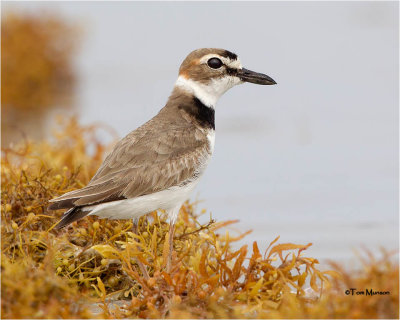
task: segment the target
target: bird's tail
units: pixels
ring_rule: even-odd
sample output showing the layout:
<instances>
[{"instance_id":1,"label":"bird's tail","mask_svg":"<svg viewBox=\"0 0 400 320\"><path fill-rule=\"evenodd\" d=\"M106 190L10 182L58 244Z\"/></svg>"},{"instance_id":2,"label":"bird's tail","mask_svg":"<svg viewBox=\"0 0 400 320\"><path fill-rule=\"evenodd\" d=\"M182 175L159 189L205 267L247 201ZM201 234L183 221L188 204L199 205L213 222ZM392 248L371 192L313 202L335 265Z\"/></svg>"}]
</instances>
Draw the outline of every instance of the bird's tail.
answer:
<instances>
[{"instance_id":1,"label":"bird's tail","mask_svg":"<svg viewBox=\"0 0 400 320\"><path fill-rule=\"evenodd\" d=\"M56 226L57 229L60 229L70 224L71 223L76 221L86 216L91 212L89 211L83 211L81 207L73 207L64 213L61 219Z\"/></svg>"}]
</instances>

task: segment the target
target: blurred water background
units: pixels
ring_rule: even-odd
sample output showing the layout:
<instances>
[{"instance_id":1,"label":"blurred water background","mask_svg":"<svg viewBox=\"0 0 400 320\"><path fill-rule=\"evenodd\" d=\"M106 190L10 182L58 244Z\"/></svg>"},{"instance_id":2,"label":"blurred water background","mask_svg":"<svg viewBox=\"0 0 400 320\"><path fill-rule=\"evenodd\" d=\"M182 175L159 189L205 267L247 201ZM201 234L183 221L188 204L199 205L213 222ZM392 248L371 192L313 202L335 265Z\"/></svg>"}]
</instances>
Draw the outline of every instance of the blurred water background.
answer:
<instances>
[{"instance_id":1,"label":"blurred water background","mask_svg":"<svg viewBox=\"0 0 400 320\"><path fill-rule=\"evenodd\" d=\"M347 261L361 245L373 250L383 247L398 250L399 231L398 202L398 58L399 40L398 3L394 2L69 2L2 2L3 21L8 13L56 15L81 29L82 42L74 60L77 83L74 96L75 109L54 109L46 121L47 128L54 128L53 115L57 113L78 114L83 125L101 121L114 128L121 137L151 118L165 103L176 79L180 63L191 50L202 47L221 47L237 53L246 68L265 73L277 81L279 85L265 87L247 84L232 89L222 97L216 109L216 143L214 156L193 197L202 201L198 208L207 208L217 220L240 219L235 228L241 231L253 229L253 233L243 240L250 244L256 239L264 249L276 236L281 235L281 242L314 243L308 251L312 257Z\"/></svg>"}]
</instances>

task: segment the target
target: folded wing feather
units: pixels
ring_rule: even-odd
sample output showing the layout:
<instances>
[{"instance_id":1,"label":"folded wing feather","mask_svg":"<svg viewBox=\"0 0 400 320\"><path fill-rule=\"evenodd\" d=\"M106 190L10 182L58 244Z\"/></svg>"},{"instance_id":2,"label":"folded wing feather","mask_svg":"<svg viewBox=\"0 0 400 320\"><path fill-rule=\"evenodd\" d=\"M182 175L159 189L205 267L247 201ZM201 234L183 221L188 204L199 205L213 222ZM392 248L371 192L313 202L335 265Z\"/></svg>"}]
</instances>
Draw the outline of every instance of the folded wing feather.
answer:
<instances>
[{"instance_id":1,"label":"folded wing feather","mask_svg":"<svg viewBox=\"0 0 400 320\"><path fill-rule=\"evenodd\" d=\"M156 192L174 186L179 185L193 178L200 163L206 159L211 151L207 142L206 135L204 131L189 124L185 126L166 123L157 122L157 130L152 129L154 118L128 135L116 144L113 151L107 156L102 165L87 186L81 189L72 191L52 200L49 209L65 209L136 197Z\"/></svg>"}]
</instances>

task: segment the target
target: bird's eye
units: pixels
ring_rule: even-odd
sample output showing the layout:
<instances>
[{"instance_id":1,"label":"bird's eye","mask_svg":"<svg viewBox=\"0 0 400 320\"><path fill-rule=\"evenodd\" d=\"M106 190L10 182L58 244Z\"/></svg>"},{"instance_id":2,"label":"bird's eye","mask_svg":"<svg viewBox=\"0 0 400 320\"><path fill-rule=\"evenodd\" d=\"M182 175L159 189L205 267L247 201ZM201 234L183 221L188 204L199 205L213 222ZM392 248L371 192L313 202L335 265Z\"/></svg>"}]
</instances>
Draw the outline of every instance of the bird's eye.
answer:
<instances>
[{"instance_id":1,"label":"bird's eye","mask_svg":"<svg viewBox=\"0 0 400 320\"><path fill-rule=\"evenodd\" d=\"M214 68L212 69L217 69L221 67L223 63L222 62L220 59L216 58L210 58L207 63L209 67Z\"/></svg>"}]
</instances>

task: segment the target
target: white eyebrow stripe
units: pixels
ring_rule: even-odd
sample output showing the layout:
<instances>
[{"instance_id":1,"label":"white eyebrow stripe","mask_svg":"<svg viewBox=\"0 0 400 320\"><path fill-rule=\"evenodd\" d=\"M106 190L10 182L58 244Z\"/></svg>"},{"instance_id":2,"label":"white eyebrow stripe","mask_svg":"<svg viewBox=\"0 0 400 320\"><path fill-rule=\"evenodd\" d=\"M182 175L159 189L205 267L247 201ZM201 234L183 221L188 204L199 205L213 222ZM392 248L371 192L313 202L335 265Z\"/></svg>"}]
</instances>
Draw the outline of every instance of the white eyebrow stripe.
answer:
<instances>
[{"instance_id":1,"label":"white eyebrow stripe","mask_svg":"<svg viewBox=\"0 0 400 320\"><path fill-rule=\"evenodd\" d=\"M209 59L215 57L219 58L224 64L231 68L237 69L241 69L242 67L242 65L238 57L236 60L232 60L228 58L220 56L221 55L215 54L207 54L200 59L200 63L202 63L206 64Z\"/></svg>"}]
</instances>

